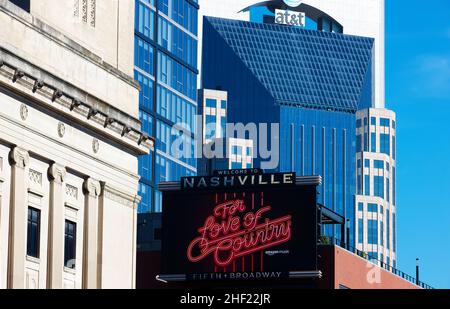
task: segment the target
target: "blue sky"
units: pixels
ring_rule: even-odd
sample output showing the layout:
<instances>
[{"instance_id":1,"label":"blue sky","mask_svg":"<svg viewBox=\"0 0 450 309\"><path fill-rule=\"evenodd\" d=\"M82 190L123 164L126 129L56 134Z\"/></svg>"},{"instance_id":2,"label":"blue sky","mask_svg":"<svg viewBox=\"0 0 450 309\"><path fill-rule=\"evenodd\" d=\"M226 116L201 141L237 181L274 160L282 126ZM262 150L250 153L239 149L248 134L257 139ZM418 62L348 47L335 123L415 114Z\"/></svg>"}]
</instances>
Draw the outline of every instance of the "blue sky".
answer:
<instances>
[{"instance_id":1,"label":"blue sky","mask_svg":"<svg viewBox=\"0 0 450 309\"><path fill-rule=\"evenodd\" d=\"M431 0L426 2L418 0L386 0L386 106L397 113L398 156L397 161L398 177L397 182L398 202L398 268L412 275L415 275L415 258L419 257L421 261L421 280L437 288L450 288L450 135L450 78L450 0ZM425 4L431 5L433 9L427 9Z\"/></svg>"}]
</instances>

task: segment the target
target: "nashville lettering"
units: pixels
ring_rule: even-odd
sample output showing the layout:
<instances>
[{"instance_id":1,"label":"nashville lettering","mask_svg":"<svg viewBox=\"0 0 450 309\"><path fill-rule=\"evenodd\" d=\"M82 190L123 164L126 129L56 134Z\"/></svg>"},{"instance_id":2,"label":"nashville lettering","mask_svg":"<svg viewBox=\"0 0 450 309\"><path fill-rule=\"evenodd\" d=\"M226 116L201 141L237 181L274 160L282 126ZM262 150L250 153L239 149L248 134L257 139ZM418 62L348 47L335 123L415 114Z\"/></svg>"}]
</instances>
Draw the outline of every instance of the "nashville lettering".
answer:
<instances>
[{"instance_id":1,"label":"nashville lettering","mask_svg":"<svg viewBox=\"0 0 450 309\"><path fill-rule=\"evenodd\" d=\"M272 210L271 206L266 206L254 211L248 211L244 201L237 199L220 204L215 207L212 215L206 219L203 226L198 229L199 237L195 238L189 245L187 249L187 256L188 260L194 263L202 260L212 255L215 265L221 267L225 267L231 264L235 259L279 245L288 242L291 238L292 231L291 230L292 223L291 216L288 215L275 219L264 218L264 216Z\"/></svg>"},{"instance_id":2,"label":"nashville lettering","mask_svg":"<svg viewBox=\"0 0 450 309\"><path fill-rule=\"evenodd\" d=\"M230 175L224 176L202 177L183 177L181 181L183 189L202 189L213 188L244 187L250 187L272 185L270 186L279 185L295 185L295 173L285 173L283 174L271 174L249 175Z\"/></svg>"}]
</instances>

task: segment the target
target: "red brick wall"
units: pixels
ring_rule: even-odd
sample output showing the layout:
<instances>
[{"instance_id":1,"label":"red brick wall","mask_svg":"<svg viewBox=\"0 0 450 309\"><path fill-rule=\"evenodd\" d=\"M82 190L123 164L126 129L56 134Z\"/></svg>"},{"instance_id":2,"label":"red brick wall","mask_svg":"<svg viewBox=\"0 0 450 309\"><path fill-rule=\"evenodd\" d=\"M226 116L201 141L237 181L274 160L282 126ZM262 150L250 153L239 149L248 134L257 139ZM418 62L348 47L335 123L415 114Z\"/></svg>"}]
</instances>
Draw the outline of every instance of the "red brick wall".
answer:
<instances>
[{"instance_id":1,"label":"red brick wall","mask_svg":"<svg viewBox=\"0 0 450 309\"><path fill-rule=\"evenodd\" d=\"M419 287L395 275L390 272L371 263L356 255L338 247L334 247L334 288L338 289L341 284L352 289L418 289ZM377 282L372 282L376 280Z\"/></svg>"}]
</instances>

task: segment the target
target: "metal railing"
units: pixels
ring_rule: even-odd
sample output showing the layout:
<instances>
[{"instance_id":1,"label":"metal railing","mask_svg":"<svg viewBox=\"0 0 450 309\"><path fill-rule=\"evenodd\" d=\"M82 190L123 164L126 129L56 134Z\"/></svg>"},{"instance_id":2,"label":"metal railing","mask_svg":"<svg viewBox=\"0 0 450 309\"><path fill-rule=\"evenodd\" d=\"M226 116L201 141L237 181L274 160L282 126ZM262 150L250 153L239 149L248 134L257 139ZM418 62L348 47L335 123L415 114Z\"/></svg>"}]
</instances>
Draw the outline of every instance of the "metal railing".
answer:
<instances>
[{"instance_id":1,"label":"metal railing","mask_svg":"<svg viewBox=\"0 0 450 309\"><path fill-rule=\"evenodd\" d=\"M344 242L336 238L323 236L319 241L318 245L336 245L345 249L372 263L377 265L398 276L405 280L406 280L424 289L435 289L429 285L422 282L421 281L417 282L416 278L407 274L392 266L379 260L374 258L367 253L358 249L348 245Z\"/></svg>"}]
</instances>

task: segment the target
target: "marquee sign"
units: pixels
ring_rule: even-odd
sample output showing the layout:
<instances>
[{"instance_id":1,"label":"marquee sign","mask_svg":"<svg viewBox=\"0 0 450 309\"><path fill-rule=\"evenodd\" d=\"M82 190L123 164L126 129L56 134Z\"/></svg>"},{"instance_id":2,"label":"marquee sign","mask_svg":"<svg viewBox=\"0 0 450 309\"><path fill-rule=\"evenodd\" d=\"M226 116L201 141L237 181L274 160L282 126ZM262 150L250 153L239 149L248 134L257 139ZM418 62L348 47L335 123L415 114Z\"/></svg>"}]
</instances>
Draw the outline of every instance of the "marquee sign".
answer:
<instances>
[{"instance_id":1,"label":"marquee sign","mask_svg":"<svg viewBox=\"0 0 450 309\"><path fill-rule=\"evenodd\" d=\"M291 186L295 185L295 173L281 173L265 174L259 171L254 173L249 170L232 170L226 174L204 177L183 177L181 180L181 188L185 190L202 189L212 189L235 188L241 187L244 188L270 186Z\"/></svg>"},{"instance_id":2,"label":"marquee sign","mask_svg":"<svg viewBox=\"0 0 450 309\"><path fill-rule=\"evenodd\" d=\"M283 279L289 277L289 273L295 271L316 271L317 246L317 227L316 184L295 185L295 174L289 173L277 174L263 174L262 182L248 183L236 181L231 185L215 187L211 185L211 181L205 180L208 186L199 188L194 185L183 186L183 179L180 189L163 191L162 238L162 274L184 274L188 280L254 280ZM221 184L225 183L225 177L239 176L232 173L226 175L214 175ZM195 184L200 183L202 177L187 178Z\"/></svg>"},{"instance_id":3,"label":"marquee sign","mask_svg":"<svg viewBox=\"0 0 450 309\"><path fill-rule=\"evenodd\" d=\"M272 206L266 206L261 208L256 211L249 211L243 199L234 199L218 205L213 209L213 214L206 219L204 225L198 229L199 235L190 244L187 251L188 260L195 263L213 255L214 265L218 267L226 267L236 260L240 257L244 257L256 252L260 252L265 249L289 242L292 232L292 217L289 215L274 219L265 218L265 214L272 210Z\"/></svg>"}]
</instances>

